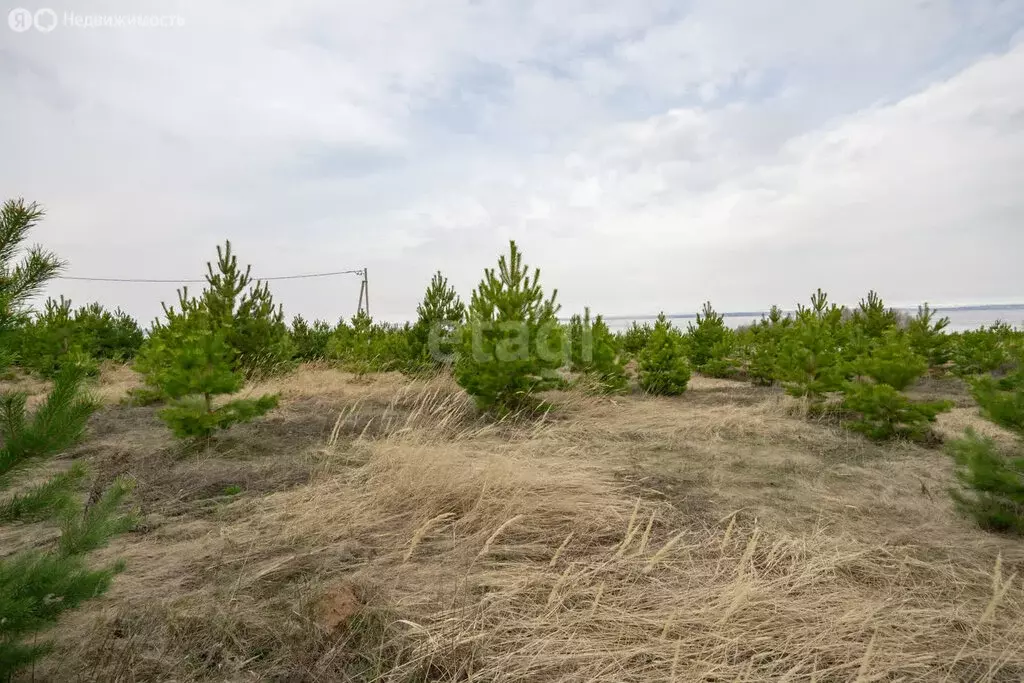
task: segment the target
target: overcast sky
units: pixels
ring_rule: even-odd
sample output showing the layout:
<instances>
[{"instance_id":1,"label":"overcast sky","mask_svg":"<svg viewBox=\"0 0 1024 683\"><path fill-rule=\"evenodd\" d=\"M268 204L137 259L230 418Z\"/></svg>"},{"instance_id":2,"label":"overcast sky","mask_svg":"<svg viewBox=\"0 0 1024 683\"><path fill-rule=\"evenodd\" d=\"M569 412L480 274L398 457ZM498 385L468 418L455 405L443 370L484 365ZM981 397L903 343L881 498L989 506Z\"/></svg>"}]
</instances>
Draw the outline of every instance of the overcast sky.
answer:
<instances>
[{"instance_id":1,"label":"overcast sky","mask_svg":"<svg viewBox=\"0 0 1024 683\"><path fill-rule=\"evenodd\" d=\"M52 32L0 30L0 187L5 197L22 196L45 205L49 216L33 237L70 261L70 275L161 278L200 277L217 244L227 237L256 274L275 275L368 267L374 316L395 321L411 315L433 271L441 269L465 296L514 237L569 313L586 305L605 314L694 311L707 298L720 310L760 310L775 302L789 308L819 286L849 304L874 287L893 304L1024 302L1024 0L806 0L536 0L370 0L92 2L54 3L59 22ZM273 284L288 313L333 319L355 312L359 279L348 277ZM148 322L174 294L174 286L58 282L49 291L123 307ZM83 15L153 14L179 18L183 26L85 28L63 23L67 10ZM3 9L44 7L6 0Z\"/></svg>"}]
</instances>

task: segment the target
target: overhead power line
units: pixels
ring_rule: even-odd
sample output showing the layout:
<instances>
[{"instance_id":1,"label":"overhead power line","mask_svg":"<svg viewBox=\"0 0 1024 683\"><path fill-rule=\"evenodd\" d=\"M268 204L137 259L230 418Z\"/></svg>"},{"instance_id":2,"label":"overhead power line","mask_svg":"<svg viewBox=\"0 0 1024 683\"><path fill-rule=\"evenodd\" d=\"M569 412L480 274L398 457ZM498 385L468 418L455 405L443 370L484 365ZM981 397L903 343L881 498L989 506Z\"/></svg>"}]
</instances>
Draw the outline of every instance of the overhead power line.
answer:
<instances>
[{"instance_id":1,"label":"overhead power line","mask_svg":"<svg viewBox=\"0 0 1024 683\"><path fill-rule=\"evenodd\" d=\"M206 282L206 279L191 279L187 278L179 279L122 278L73 276L58 276L53 279L79 281L130 283L154 283L177 284L200 283ZM364 275L364 269L338 271L267 277L254 277L253 280L270 281L316 278L348 274Z\"/></svg>"},{"instance_id":2,"label":"overhead power line","mask_svg":"<svg viewBox=\"0 0 1024 683\"><path fill-rule=\"evenodd\" d=\"M259 281L274 281L319 278L342 275L355 274L362 278L358 305L357 310L369 314L368 268L346 270L256 278L252 278ZM206 283L206 279L185 278L181 279L126 278L74 276L58 276L54 279L69 281L105 282L120 283L152 283L175 284Z\"/></svg>"}]
</instances>

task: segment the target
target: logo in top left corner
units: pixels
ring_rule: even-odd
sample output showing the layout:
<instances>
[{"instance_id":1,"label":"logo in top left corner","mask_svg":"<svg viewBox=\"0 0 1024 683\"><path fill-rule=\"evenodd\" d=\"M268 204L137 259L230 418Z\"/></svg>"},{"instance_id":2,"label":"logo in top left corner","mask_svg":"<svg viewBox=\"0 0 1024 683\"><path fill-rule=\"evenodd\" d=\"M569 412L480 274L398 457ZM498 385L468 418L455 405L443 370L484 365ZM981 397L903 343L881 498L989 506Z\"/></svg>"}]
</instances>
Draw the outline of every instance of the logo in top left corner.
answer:
<instances>
[{"instance_id":1,"label":"logo in top left corner","mask_svg":"<svg viewBox=\"0 0 1024 683\"><path fill-rule=\"evenodd\" d=\"M30 10L23 8L14 8L8 14L8 24L11 30L21 33L29 30L34 27L38 32L47 33L53 30L57 24L57 16L53 9L45 8L39 9L34 13Z\"/></svg>"}]
</instances>

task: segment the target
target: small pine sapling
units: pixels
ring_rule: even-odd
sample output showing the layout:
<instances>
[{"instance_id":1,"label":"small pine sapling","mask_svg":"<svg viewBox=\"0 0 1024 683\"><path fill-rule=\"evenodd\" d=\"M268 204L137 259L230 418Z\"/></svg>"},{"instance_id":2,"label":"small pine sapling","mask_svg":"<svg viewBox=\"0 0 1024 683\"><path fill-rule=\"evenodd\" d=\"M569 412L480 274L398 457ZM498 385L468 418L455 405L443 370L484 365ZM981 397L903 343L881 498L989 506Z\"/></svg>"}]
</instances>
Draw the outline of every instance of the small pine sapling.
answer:
<instances>
[{"instance_id":1,"label":"small pine sapling","mask_svg":"<svg viewBox=\"0 0 1024 683\"><path fill-rule=\"evenodd\" d=\"M648 322L641 325L634 320L630 326L616 335L617 339L617 345L625 356L635 358L646 346L654 329Z\"/></svg>"},{"instance_id":2,"label":"small pine sapling","mask_svg":"<svg viewBox=\"0 0 1024 683\"><path fill-rule=\"evenodd\" d=\"M310 324L300 315L296 315L293 319L290 330L291 340L293 350L293 358L303 362L325 360L327 356L327 345L333 331L331 326L327 321L317 320Z\"/></svg>"},{"instance_id":3,"label":"small pine sapling","mask_svg":"<svg viewBox=\"0 0 1024 683\"><path fill-rule=\"evenodd\" d=\"M953 405L947 401L918 402L912 400L895 388L886 384L858 381L846 383L843 390L843 410L857 417L843 423L847 428L864 434L874 440L881 441L896 438L903 438L915 441L926 441L930 435L930 426L939 414L950 409Z\"/></svg>"},{"instance_id":4,"label":"small pine sapling","mask_svg":"<svg viewBox=\"0 0 1024 683\"><path fill-rule=\"evenodd\" d=\"M692 323L688 324L687 341L690 363L699 372L711 377L730 377L735 375L736 369L732 356L734 345L733 332L724 324L724 317L714 310L710 302L705 302L701 312L696 314L696 326Z\"/></svg>"},{"instance_id":5,"label":"small pine sapling","mask_svg":"<svg viewBox=\"0 0 1024 683\"><path fill-rule=\"evenodd\" d=\"M792 324L793 320L790 316L784 315L779 307L773 305L768 314L750 328L750 340L745 348L746 355L745 372L752 383L763 386L770 386L779 380L778 358L780 351L780 345L788 327Z\"/></svg>"},{"instance_id":6,"label":"small pine sapling","mask_svg":"<svg viewBox=\"0 0 1024 683\"><path fill-rule=\"evenodd\" d=\"M989 531L1013 533L1024 537L1024 456L1003 454L993 439L979 435L968 427L963 438L949 442L947 449L957 465L956 476L961 489L951 489L950 494L960 511L975 520L980 527Z\"/></svg>"},{"instance_id":7,"label":"small pine sapling","mask_svg":"<svg viewBox=\"0 0 1024 683\"><path fill-rule=\"evenodd\" d=\"M464 303L439 270L434 274L421 302L417 307L417 319L410 332L410 355L413 360L410 369L416 371L423 369L436 369L453 364L458 339L458 330L465 318L466 310Z\"/></svg>"},{"instance_id":8,"label":"small pine sapling","mask_svg":"<svg viewBox=\"0 0 1024 683\"><path fill-rule=\"evenodd\" d=\"M275 305L267 283L251 279L251 265L243 271L239 268L237 258L232 252L230 241L226 241L223 250L218 244L216 270L211 262L207 263L206 287L199 300L200 304L208 313L208 321L212 330L223 330L227 344L235 350L234 366L250 376L274 372L287 366L294 353L282 306Z\"/></svg>"},{"instance_id":9,"label":"small pine sapling","mask_svg":"<svg viewBox=\"0 0 1024 683\"><path fill-rule=\"evenodd\" d=\"M648 393L658 395L680 395L686 390L691 374L681 334L671 324L662 312L658 317L647 345L640 353L638 365L638 378L641 389Z\"/></svg>"},{"instance_id":10,"label":"small pine sapling","mask_svg":"<svg viewBox=\"0 0 1024 683\"><path fill-rule=\"evenodd\" d=\"M628 387L628 380L623 363L619 357L614 337L600 315L591 320L589 308L585 308L584 316L574 315L570 320L567 332L567 343L569 348L570 370L584 375L600 393L623 393Z\"/></svg>"},{"instance_id":11,"label":"small pine sapling","mask_svg":"<svg viewBox=\"0 0 1024 683\"><path fill-rule=\"evenodd\" d=\"M888 385L900 391L904 390L923 375L928 370L928 362L925 357L915 352L908 334L893 328L884 333L882 337L871 343L866 353L852 363L855 374L868 377L879 383Z\"/></svg>"},{"instance_id":12,"label":"small pine sapling","mask_svg":"<svg viewBox=\"0 0 1024 683\"><path fill-rule=\"evenodd\" d=\"M942 368L950 359L950 336L945 331L950 322L948 317L936 318L936 312L926 303L918 307L917 314L907 323L907 333L912 347L916 353L926 358L930 368Z\"/></svg>"},{"instance_id":13,"label":"small pine sapling","mask_svg":"<svg viewBox=\"0 0 1024 683\"><path fill-rule=\"evenodd\" d=\"M539 268L531 275L515 242L510 241L510 255L500 257L497 269L485 269L484 277L472 294L465 324L462 329L458 357L454 367L456 381L471 395L482 410L501 415L523 410L538 409L541 405L536 393L561 385L557 371L565 361L561 328L556 317L559 308L556 303L557 289L547 298L539 282Z\"/></svg>"},{"instance_id":14,"label":"small pine sapling","mask_svg":"<svg viewBox=\"0 0 1024 683\"><path fill-rule=\"evenodd\" d=\"M983 416L1014 433L1018 440L1011 451L1003 452L992 439L981 437L969 429L964 438L950 443L949 450L958 466L957 475L962 490L952 490L951 494L960 510L974 518L981 527L992 531L1009 532L1024 536L1024 349L1017 348L1013 350L1018 364L1013 371L1001 379L986 377L976 379L972 384L972 393L979 405Z\"/></svg>"},{"instance_id":15,"label":"small pine sapling","mask_svg":"<svg viewBox=\"0 0 1024 683\"><path fill-rule=\"evenodd\" d=\"M908 333L893 327L886 330L881 337L869 343L867 353L850 364L858 378L843 384L843 410L856 418L845 423L848 429L860 432L875 440L902 438L917 441L927 440L931 433L930 426L939 414L950 409L953 405L947 401L920 402L912 400L901 392L926 373L928 366L928 360L914 352Z\"/></svg>"},{"instance_id":16,"label":"small pine sapling","mask_svg":"<svg viewBox=\"0 0 1024 683\"><path fill-rule=\"evenodd\" d=\"M178 439L209 439L216 431L226 429L237 423L250 421L276 407L278 399L277 395L266 395L256 399L237 399L215 406L214 397L238 392L244 384L244 376L235 366L236 351L227 341L227 331L222 327L211 323L209 310L198 300L188 296L187 288L179 292L179 311L165 305L166 322L156 321L148 344L141 355L138 367L146 373L148 381L172 402L158 414Z\"/></svg>"},{"instance_id":17,"label":"small pine sapling","mask_svg":"<svg viewBox=\"0 0 1024 683\"><path fill-rule=\"evenodd\" d=\"M899 317L896 311L886 306L881 298L874 290L868 292L867 297L859 302L858 308L854 310L852 317L853 326L859 328L867 338L872 340L881 338L887 331L896 328L899 321Z\"/></svg>"},{"instance_id":18,"label":"small pine sapling","mask_svg":"<svg viewBox=\"0 0 1024 683\"><path fill-rule=\"evenodd\" d=\"M960 332L952 336L951 347L952 372L960 377L967 378L995 371L1011 362L1011 350L1007 343L1008 335L1004 327L998 324L988 327Z\"/></svg>"},{"instance_id":19,"label":"small pine sapling","mask_svg":"<svg viewBox=\"0 0 1024 683\"><path fill-rule=\"evenodd\" d=\"M828 393L840 390L849 370L842 356L843 328L842 324L843 310L834 304L829 304L825 293L820 288L811 298L811 307L799 306L792 325L788 326L780 341L776 369L788 393L798 397L807 397L815 404L820 404Z\"/></svg>"}]
</instances>

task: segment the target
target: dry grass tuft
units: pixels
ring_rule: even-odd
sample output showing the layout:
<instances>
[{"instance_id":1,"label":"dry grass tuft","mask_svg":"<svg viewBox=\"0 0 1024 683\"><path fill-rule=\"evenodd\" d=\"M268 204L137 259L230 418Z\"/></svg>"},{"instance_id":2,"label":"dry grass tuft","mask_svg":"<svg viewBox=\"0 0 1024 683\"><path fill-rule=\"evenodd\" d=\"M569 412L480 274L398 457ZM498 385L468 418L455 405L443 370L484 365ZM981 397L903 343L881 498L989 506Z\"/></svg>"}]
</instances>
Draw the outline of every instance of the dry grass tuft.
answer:
<instances>
[{"instance_id":1,"label":"dry grass tuft","mask_svg":"<svg viewBox=\"0 0 1024 683\"><path fill-rule=\"evenodd\" d=\"M738 384L696 378L690 393L673 401L632 396L611 399L568 394L561 410L538 421L483 425L448 380L409 383L389 375L356 385L338 373L316 368L270 382L284 397L278 423L270 419L238 439L266 440L295 427L294 448L240 458L241 445L179 463L200 480L225 463L306 468L307 477L263 490L170 506L167 488L154 488L150 528L119 541L102 555L128 561L110 594L64 620L56 632L61 646L35 675L54 680L555 681L796 681L881 680L1018 681L1024 674L1024 551L1017 542L985 534L955 515L943 489L952 481L946 455L907 444L881 448L824 425L798 420L784 397ZM127 444L127 435L108 425L106 445L119 444L125 459L145 460ZM143 414L111 411L104 420L132 419L135 432Z\"/></svg>"}]
</instances>

